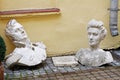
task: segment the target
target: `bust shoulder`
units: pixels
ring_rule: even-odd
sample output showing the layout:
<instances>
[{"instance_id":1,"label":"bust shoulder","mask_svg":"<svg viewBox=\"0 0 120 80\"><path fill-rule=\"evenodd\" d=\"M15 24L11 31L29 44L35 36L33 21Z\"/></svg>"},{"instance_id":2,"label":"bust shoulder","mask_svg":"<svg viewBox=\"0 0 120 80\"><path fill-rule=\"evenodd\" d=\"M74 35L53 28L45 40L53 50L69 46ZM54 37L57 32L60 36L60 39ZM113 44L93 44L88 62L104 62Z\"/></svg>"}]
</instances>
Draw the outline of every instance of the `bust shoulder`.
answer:
<instances>
[{"instance_id":1,"label":"bust shoulder","mask_svg":"<svg viewBox=\"0 0 120 80\"><path fill-rule=\"evenodd\" d=\"M82 52L90 51L90 49L88 48L82 48L80 49L79 49L77 53Z\"/></svg>"}]
</instances>

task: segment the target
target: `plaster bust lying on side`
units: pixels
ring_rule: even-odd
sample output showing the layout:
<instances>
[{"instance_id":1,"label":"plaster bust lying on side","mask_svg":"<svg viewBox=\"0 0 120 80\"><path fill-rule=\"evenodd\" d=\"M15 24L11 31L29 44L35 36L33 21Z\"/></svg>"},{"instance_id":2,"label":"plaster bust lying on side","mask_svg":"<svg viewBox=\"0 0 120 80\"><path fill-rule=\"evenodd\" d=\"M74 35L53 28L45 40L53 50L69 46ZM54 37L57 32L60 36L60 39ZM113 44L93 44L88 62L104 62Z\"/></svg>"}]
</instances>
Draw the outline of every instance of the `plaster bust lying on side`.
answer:
<instances>
[{"instance_id":1,"label":"plaster bust lying on side","mask_svg":"<svg viewBox=\"0 0 120 80\"><path fill-rule=\"evenodd\" d=\"M6 27L6 35L12 40L16 47L13 52L6 56L6 60L5 61L8 67L9 67L13 66L17 64L17 65L30 66L34 66L39 64L46 59L46 47L42 42L32 43L28 37L24 29L23 30L23 26L20 24L14 19L10 20Z\"/></svg>"},{"instance_id":2,"label":"plaster bust lying on side","mask_svg":"<svg viewBox=\"0 0 120 80\"><path fill-rule=\"evenodd\" d=\"M90 47L85 49L81 49L76 53L75 58L75 59L81 63L82 65L93 66L101 66L101 65L109 63L113 61L113 58L110 52L106 51L103 50L99 48L99 46L100 42L104 39L107 33L106 29L105 28L104 26L103 28L103 22L95 20L91 20L88 24L87 30L88 34L89 45Z\"/></svg>"}]
</instances>

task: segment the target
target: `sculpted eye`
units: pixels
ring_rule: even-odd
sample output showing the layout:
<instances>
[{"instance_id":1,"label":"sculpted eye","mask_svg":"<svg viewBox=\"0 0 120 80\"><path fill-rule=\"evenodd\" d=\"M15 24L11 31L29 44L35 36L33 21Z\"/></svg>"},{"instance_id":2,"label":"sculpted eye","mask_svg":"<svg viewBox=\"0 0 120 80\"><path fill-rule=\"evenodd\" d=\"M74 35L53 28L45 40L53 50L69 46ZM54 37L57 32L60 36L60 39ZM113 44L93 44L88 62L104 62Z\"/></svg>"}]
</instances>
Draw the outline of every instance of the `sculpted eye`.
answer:
<instances>
[{"instance_id":1,"label":"sculpted eye","mask_svg":"<svg viewBox=\"0 0 120 80\"><path fill-rule=\"evenodd\" d=\"M94 37L95 36L99 35L97 33L93 33Z\"/></svg>"},{"instance_id":2,"label":"sculpted eye","mask_svg":"<svg viewBox=\"0 0 120 80\"><path fill-rule=\"evenodd\" d=\"M90 31L89 33L88 31L88 35L91 35Z\"/></svg>"}]
</instances>

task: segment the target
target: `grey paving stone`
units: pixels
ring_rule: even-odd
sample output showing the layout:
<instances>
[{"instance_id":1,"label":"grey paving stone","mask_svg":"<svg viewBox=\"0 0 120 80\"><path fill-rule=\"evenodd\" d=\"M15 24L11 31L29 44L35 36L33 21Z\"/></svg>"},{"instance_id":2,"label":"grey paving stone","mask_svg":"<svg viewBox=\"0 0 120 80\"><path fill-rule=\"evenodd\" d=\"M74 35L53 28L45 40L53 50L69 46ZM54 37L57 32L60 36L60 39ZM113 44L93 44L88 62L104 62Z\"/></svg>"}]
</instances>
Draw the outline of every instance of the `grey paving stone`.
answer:
<instances>
[{"instance_id":1,"label":"grey paving stone","mask_svg":"<svg viewBox=\"0 0 120 80\"><path fill-rule=\"evenodd\" d=\"M62 73L67 72L66 70L58 70Z\"/></svg>"},{"instance_id":2,"label":"grey paving stone","mask_svg":"<svg viewBox=\"0 0 120 80\"><path fill-rule=\"evenodd\" d=\"M72 69L76 71L81 69L78 67L73 67Z\"/></svg>"},{"instance_id":3,"label":"grey paving stone","mask_svg":"<svg viewBox=\"0 0 120 80\"><path fill-rule=\"evenodd\" d=\"M86 70L86 67L82 66L80 66L80 70Z\"/></svg>"},{"instance_id":4,"label":"grey paving stone","mask_svg":"<svg viewBox=\"0 0 120 80\"><path fill-rule=\"evenodd\" d=\"M20 72L19 71L15 71L17 72L14 72L14 78L20 78L21 76Z\"/></svg>"},{"instance_id":5,"label":"grey paving stone","mask_svg":"<svg viewBox=\"0 0 120 80\"><path fill-rule=\"evenodd\" d=\"M37 71L41 72L45 72L45 70L44 69L40 69Z\"/></svg>"},{"instance_id":6,"label":"grey paving stone","mask_svg":"<svg viewBox=\"0 0 120 80\"><path fill-rule=\"evenodd\" d=\"M13 73L13 71L9 69L4 69L4 72L7 73Z\"/></svg>"},{"instance_id":7,"label":"grey paving stone","mask_svg":"<svg viewBox=\"0 0 120 80\"><path fill-rule=\"evenodd\" d=\"M50 68L51 70L56 69L58 68L54 66L50 66Z\"/></svg>"},{"instance_id":8,"label":"grey paving stone","mask_svg":"<svg viewBox=\"0 0 120 80\"><path fill-rule=\"evenodd\" d=\"M27 76L33 76L33 72L30 70L26 70Z\"/></svg>"},{"instance_id":9,"label":"grey paving stone","mask_svg":"<svg viewBox=\"0 0 120 80\"><path fill-rule=\"evenodd\" d=\"M72 72L76 70L72 69L72 67L64 67L64 69L68 72Z\"/></svg>"},{"instance_id":10,"label":"grey paving stone","mask_svg":"<svg viewBox=\"0 0 120 80\"><path fill-rule=\"evenodd\" d=\"M10 78L14 78L14 74L12 73L8 73L8 77Z\"/></svg>"},{"instance_id":11,"label":"grey paving stone","mask_svg":"<svg viewBox=\"0 0 120 80\"><path fill-rule=\"evenodd\" d=\"M27 75L28 74L24 71L20 71L22 77L26 77Z\"/></svg>"},{"instance_id":12,"label":"grey paving stone","mask_svg":"<svg viewBox=\"0 0 120 80\"><path fill-rule=\"evenodd\" d=\"M49 74L53 72L52 70L46 70L46 73Z\"/></svg>"},{"instance_id":13,"label":"grey paving stone","mask_svg":"<svg viewBox=\"0 0 120 80\"><path fill-rule=\"evenodd\" d=\"M46 74L46 71L44 70L39 70L40 75Z\"/></svg>"},{"instance_id":14,"label":"grey paving stone","mask_svg":"<svg viewBox=\"0 0 120 80\"><path fill-rule=\"evenodd\" d=\"M117 66L120 66L120 62L116 61L112 62Z\"/></svg>"},{"instance_id":15,"label":"grey paving stone","mask_svg":"<svg viewBox=\"0 0 120 80\"><path fill-rule=\"evenodd\" d=\"M52 63L52 59L51 58L47 58L46 63L51 64Z\"/></svg>"},{"instance_id":16,"label":"grey paving stone","mask_svg":"<svg viewBox=\"0 0 120 80\"><path fill-rule=\"evenodd\" d=\"M52 63L47 66L51 67L55 67L53 63Z\"/></svg>"},{"instance_id":17,"label":"grey paving stone","mask_svg":"<svg viewBox=\"0 0 120 80\"><path fill-rule=\"evenodd\" d=\"M64 67L58 66L60 67L56 67L59 69L64 69Z\"/></svg>"},{"instance_id":18,"label":"grey paving stone","mask_svg":"<svg viewBox=\"0 0 120 80\"><path fill-rule=\"evenodd\" d=\"M63 68L65 67L58 67L57 71L58 70L60 72L68 72Z\"/></svg>"},{"instance_id":19,"label":"grey paving stone","mask_svg":"<svg viewBox=\"0 0 120 80\"><path fill-rule=\"evenodd\" d=\"M40 75L39 71L37 70L33 70L33 74L36 76Z\"/></svg>"},{"instance_id":20,"label":"grey paving stone","mask_svg":"<svg viewBox=\"0 0 120 80\"><path fill-rule=\"evenodd\" d=\"M115 53L120 56L120 50L114 50L114 54Z\"/></svg>"},{"instance_id":21,"label":"grey paving stone","mask_svg":"<svg viewBox=\"0 0 120 80\"><path fill-rule=\"evenodd\" d=\"M60 71L56 68L54 68L53 71L53 72L57 73L55 72L59 72Z\"/></svg>"},{"instance_id":22,"label":"grey paving stone","mask_svg":"<svg viewBox=\"0 0 120 80\"><path fill-rule=\"evenodd\" d=\"M44 70L48 71L46 70L50 70L52 69L48 66L46 66L45 65Z\"/></svg>"}]
</instances>

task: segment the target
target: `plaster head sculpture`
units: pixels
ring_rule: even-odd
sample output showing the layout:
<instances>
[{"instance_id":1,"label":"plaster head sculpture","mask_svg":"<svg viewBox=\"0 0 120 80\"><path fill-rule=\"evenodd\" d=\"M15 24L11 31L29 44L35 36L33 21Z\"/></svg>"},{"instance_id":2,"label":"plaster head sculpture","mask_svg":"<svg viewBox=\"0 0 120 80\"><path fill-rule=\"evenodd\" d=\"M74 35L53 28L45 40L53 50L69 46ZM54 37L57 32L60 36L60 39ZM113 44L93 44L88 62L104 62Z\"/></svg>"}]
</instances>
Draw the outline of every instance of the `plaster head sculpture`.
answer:
<instances>
[{"instance_id":1,"label":"plaster head sculpture","mask_svg":"<svg viewBox=\"0 0 120 80\"><path fill-rule=\"evenodd\" d=\"M100 43L105 37L107 33L107 32L104 26L103 27L103 23L102 21L98 21L93 19L94 20L89 21L87 28L88 35L88 39L90 48L83 49L83 48L78 51L75 56L75 60L79 61L82 65L93 66L101 66L101 65L109 63L113 61L113 59L111 53L107 51L105 51L99 48Z\"/></svg>"},{"instance_id":2,"label":"plaster head sculpture","mask_svg":"<svg viewBox=\"0 0 120 80\"><path fill-rule=\"evenodd\" d=\"M103 22L101 21L97 21L93 19L94 20L91 20L88 24L87 30L88 34L88 37L90 48L95 49L99 48L99 46L100 42L104 39L107 33L107 29L106 31L105 27L103 27Z\"/></svg>"},{"instance_id":3,"label":"plaster head sculpture","mask_svg":"<svg viewBox=\"0 0 120 80\"><path fill-rule=\"evenodd\" d=\"M23 30L23 26L20 24L14 19L13 20L9 20L11 21L7 24L6 30L6 34L10 36L8 37L10 37L14 40L17 41L25 39L27 39L27 35L24 29Z\"/></svg>"},{"instance_id":4,"label":"plaster head sculpture","mask_svg":"<svg viewBox=\"0 0 120 80\"><path fill-rule=\"evenodd\" d=\"M14 19L13 19L11 20L10 20L6 27L6 30L5 31L7 36L12 40L16 47L13 52L8 55L7 54L6 60L7 61L5 61L9 68L10 67L16 65L21 65L30 66L34 66L41 63L46 59L46 47L42 42L32 43L28 37L22 25L19 23Z\"/></svg>"},{"instance_id":5,"label":"plaster head sculpture","mask_svg":"<svg viewBox=\"0 0 120 80\"><path fill-rule=\"evenodd\" d=\"M20 47L28 45L28 44L25 43L29 43L30 45L30 41L22 25L19 23L14 19L13 19L11 20L10 20L6 27L6 31L5 29L6 34L13 42L16 46L16 47Z\"/></svg>"}]
</instances>

